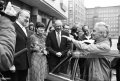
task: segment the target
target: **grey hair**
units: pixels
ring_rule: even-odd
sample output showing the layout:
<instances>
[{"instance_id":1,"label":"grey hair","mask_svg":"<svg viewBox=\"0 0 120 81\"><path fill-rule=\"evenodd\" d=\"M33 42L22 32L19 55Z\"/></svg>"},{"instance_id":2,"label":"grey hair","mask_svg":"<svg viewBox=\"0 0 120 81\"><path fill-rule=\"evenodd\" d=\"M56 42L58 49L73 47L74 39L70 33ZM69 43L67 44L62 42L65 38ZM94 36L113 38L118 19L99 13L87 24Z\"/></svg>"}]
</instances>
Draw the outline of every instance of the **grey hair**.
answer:
<instances>
[{"instance_id":1,"label":"grey hair","mask_svg":"<svg viewBox=\"0 0 120 81\"><path fill-rule=\"evenodd\" d=\"M105 33L106 31L106 37L108 37L109 33L109 25L104 22L98 22L94 25L105 27L106 28Z\"/></svg>"},{"instance_id":2,"label":"grey hair","mask_svg":"<svg viewBox=\"0 0 120 81\"><path fill-rule=\"evenodd\" d=\"M24 11L29 13L30 15L30 11L24 9L20 10L17 14L17 19L19 16L19 15L23 13Z\"/></svg>"}]
</instances>

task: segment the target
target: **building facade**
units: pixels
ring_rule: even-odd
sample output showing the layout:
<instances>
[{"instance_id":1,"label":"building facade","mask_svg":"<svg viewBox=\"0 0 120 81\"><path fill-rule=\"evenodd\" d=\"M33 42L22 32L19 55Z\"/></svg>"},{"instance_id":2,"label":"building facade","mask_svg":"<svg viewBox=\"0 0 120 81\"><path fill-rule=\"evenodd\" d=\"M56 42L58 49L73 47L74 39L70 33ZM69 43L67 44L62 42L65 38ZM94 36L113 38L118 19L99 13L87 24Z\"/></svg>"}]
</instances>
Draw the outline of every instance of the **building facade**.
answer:
<instances>
[{"instance_id":1,"label":"building facade","mask_svg":"<svg viewBox=\"0 0 120 81\"><path fill-rule=\"evenodd\" d=\"M102 7L88 8L86 10L86 24L92 29L93 28L95 23L100 21L103 22L107 23L109 26L110 36L113 38L118 38L118 37L120 34L120 6L112 6L108 7Z\"/></svg>"},{"instance_id":2,"label":"building facade","mask_svg":"<svg viewBox=\"0 0 120 81\"><path fill-rule=\"evenodd\" d=\"M76 24L82 25L81 26L85 24L86 14L85 15L86 11L84 4L84 0L68 0L68 23L70 26L74 26Z\"/></svg>"},{"instance_id":3,"label":"building facade","mask_svg":"<svg viewBox=\"0 0 120 81\"><path fill-rule=\"evenodd\" d=\"M63 20L68 18L68 15L67 6L64 6L67 4L68 6L68 0L9 0L5 0L7 4L8 1L9 1L13 4L12 5L16 12L18 12L22 9L26 9L26 10L30 11L31 15L31 17L30 21L32 21L34 23L39 22L43 22L47 27L48 23L50 27L52 25L52 21L56 19L60 19Z\"/></svg>"}]
</instances>

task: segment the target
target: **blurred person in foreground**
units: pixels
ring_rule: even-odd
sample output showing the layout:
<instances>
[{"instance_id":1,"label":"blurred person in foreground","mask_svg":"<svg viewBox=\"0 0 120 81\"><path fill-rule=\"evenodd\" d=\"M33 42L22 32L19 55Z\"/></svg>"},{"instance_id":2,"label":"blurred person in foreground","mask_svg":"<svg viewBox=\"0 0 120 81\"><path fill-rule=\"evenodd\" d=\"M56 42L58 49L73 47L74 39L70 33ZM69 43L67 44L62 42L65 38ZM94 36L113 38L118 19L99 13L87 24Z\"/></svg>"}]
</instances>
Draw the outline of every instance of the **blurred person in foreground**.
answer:
<instances>
[{"instance_id":1,"label":"blurred person in foreground","mask_svg":"<svg viewBox=\"0 0 120 81\"><path fill-rule=\"evenodd\" d=\"M2 0L0 0L0 81L1 81L1 78L5 80L7 80L4 78L9 78L11 79L11 75L10 75L13 71L13 63L15 50L16 38L16 34L14 26L13 27L12 22L14 22L16 17L15 18L15 14L11 13L13 11L7 11L7 14L4 10L5 5L4 7L4 1ZM13 80L8 80L8 81L12 81Z\"/></svg>"},{"instance_id":2,"label":"blurred person in foreground","mask_svg":"<svg viewBox=\"0 0 120 81\"><path fill-rule=\"evenodd\" d=\"M70 47L70 42L65 38L60 37L63 35L69 36L70 35L66 32L62 30L61 31L62 25L62 24L61 20L56 20L54 24L54 28L56 29L48 33L46 40L46 47L49 53L47 56L48 64L49 68L49 72L51 72L55 67L56 66L65 58L67 57L67 52L69 51ZM68 63L66 63L62 64L59 68L56 69L54 73L59 74L60 72L66 74L67 74Z\"/></svg>"},{"instance_id":3,"label":"blurred person in foreground","mask_svg":"<svg viewBox=\"0 0 120 81\"><path fill-rule=\"evenodd\" d=\"M31 56L31 61L30 76L30 81L44 81L45 77L46 79L47 69L47 63L46 56L44 56L48 54L47 53L45 45L45 38L46 40L45 31L45 25L43 23L39 22L37 22L36 25L36 33L30 36L30 44L31 48L30 46L32 57Z\"/></svg>"},{"instance_id":4,"label":"blurred person in foreground","mask_svg":"<svg viewBox=\"0 0 120 81\"><path fill-rule=\"evenodd\" d=\"M11 71L10 71L12 66L13 66L14 55L15 51L16 36L16 35L14 27L12 24L11 20L8 18L4 16L0 16L0 73L2 73L5 78L9 78L12 76L9 74L13 72Z\"/></svg>"},{"instance_id":5,"label":"blurred person in foreground","mask_svg":"<svg viewBox=\"0 0 120 81\"><path fill-rule=\"evenodd\" d=\"M72 38L66 36L62 36L68 39L69 40L74 43L79 50L79 51L76 55L75 53L73 54L77 57L79 57L80 54L82 54L86 56L87 57L87 55L92 55L91 58L89 56L88 59L86 58L86 63L85 61L86 66L84 72L84 76L83 76L86 81L110 81L110 57L108 56L104 56L104 53L109 53L110 51L110 42L108 38L108 35L109 33L107 25L103 22L99 22L95 24L92 34L92 39L96 41L95 42L91 44L88 44L90 45L84 43L80 41L78 41Z\"/></svg>"}]
</instances>

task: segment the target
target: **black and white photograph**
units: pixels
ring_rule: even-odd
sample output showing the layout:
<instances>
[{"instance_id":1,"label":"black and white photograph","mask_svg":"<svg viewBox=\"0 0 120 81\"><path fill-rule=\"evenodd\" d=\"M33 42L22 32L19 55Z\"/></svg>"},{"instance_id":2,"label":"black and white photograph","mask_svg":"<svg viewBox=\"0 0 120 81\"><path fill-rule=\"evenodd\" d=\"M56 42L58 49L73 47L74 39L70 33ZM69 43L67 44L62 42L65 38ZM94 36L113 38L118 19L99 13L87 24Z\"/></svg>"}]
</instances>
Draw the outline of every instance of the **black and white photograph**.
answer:
<instances>
[{"instance_id":1,"label":"black and white photograph","mask_svg":"<svg viewBox=\"0 0 120 81\"><path fill-rule=\"evenodd\" d=\"M120 0L0 0L0 81L120 81Z\"/></svg>"}]
</instances>

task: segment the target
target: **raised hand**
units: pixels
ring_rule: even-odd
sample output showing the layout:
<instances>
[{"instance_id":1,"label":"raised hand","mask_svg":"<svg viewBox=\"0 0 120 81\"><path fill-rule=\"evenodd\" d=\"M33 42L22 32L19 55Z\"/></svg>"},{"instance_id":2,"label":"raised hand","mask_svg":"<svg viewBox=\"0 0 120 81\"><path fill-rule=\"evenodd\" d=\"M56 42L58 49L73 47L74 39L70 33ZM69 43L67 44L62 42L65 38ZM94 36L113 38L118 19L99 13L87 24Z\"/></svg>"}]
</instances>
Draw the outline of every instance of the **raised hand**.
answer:
<instances>
[{"instance_id":1,"label":"raised hand","mask_svg":"<svg viewBox=\"0 0 120 81\"><path fill-rule=\"evenodd\" d=\"M61 36L65 38L66 38L70 41L74 40L73 39L73 38L63 35Z\"/></svg>"}]
</instances>

